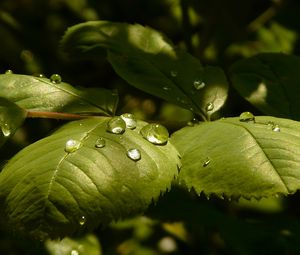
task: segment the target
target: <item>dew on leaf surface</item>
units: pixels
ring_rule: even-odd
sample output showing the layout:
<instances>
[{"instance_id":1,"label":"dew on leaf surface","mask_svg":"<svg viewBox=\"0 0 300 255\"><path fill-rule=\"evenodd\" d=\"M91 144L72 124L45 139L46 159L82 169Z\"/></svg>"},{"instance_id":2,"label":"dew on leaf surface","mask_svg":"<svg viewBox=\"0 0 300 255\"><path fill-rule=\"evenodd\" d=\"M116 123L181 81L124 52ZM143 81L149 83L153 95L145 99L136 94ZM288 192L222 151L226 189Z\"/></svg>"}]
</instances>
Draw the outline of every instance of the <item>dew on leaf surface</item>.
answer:
<instances>
[{"instance_id":1,"label":"dew on leaf surface","mask_svg":"<svg viewBox=\"0 0 300 255\"><path fill-rule=\"evenodd\" d=\"M102 137L101 137L97 139L95 143L95 147L97 148L101 148L105 147L106 143L105 139Z\"/></svg>"},{"instance_id":2,"label":"dew on leaf surface","mask_svg":"<svg viewBox=\"0 0 300 255\"><path fill-rule=\"evenodd\" d=\"M164 144L168 141L169 133L167 129L162 125L161 124L157 124L151 123L153 124L148 124L141 129L140 132L140 133L145 139L154 144Z\"/></svg>"},{"instance_id":3,"label":"dew on leaf surface","mask_svg":"<svg viewBox=\"0 0 300 255\"><path fill-rule=\"evenodd\" d=\"M60 75L58 74L52 74L50 78L50 81L55 84L58 84L62 82L62 79Z\"/></svg>"},{"instance_id":4,"label":"dew on leaf surface","mask_svg":"<svg viewBox=\"0 0 300 255\"><path fill-rule=\"evenodd\" d=\"M131 149L130 148L127 152L127 156L134 161L137 161L141 159L141 154L139 150L135 148Z\"/></svg>"},{"instance_id":5,"label":"dew on leaf surface","mask_svg":"<svg viewBox=\"0 0 300 255\"><path fill-rule=\"evenodd\" d=\"M66 142L65 146L65 150L67 153L71 153L74 152L80 148L81 144L81 142L77 140L71 139L70 139Z\"/></svg>"},{"instance_id":6,"label":"dew on leaf surface","mask_svg":"<svg viewBox=\"0 0 300 255\"><path fill-rule=\"evenodd\" d=\"M126 124L124 120L120 117L114 117L110 119L107 124L107 128L106 130L111 133L116 134L121 134L125 131L126 127Z\"/></svg>"},{"instance_id":7,"label":"dew on leaf surface","mask_svg":"<svg viewBox=\"0 0 300 255\"><path fill-rule=\"evenodd\" d=\"M239 119L241 122L253 122L255 121L255 117L252 113L247 111L248 112L244 112L240 114Z\"/></svg>"},{"instance_id":8,"label":"dew on leaf surface","mask_svg":"<svg viewBox=\"0 0 300 255\"><path fill-rule=\"evenodd\" d=\"M130 113L124 113L126 114L122 114L120 117L124 120L122 121L125 121L126 125L127 128L132 129L136 128L137 122L137 121L134 115Z\"/></svg>"}]
</instances>

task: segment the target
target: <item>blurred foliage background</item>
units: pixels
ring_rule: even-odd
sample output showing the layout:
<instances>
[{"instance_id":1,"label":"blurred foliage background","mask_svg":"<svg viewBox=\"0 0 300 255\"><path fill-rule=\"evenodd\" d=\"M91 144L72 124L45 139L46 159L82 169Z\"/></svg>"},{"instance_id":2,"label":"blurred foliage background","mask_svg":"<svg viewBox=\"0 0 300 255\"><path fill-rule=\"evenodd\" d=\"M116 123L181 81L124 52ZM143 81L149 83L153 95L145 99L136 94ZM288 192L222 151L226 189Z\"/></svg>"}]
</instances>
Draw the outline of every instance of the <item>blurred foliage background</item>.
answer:
<instances>
[{"instance_id":1,"label":"blurred foliage background","mask_svg":"<svg viewBox=\"0 0 300 255\"><path fill-rule=\"evenodd\" d=\"M261 52L281 52L299 55L300 51L299 37L300 25L300 2L295 0L142 0L50 0L46 1L34 0L0 0L0 73L11 68L15 73L28 74L42 73L49 77L53 73L59 73L65 81L75 86L90 87L102 87L118 90L120 95L118 113L127 112L135 113L139 118L170 122L178 120L188 121L193 117L191 113L139 91L129 85L116 75L104 56L93 60L75 59L67 59L60 50L60 39L68 27L89 20L106 20L122 22L137 23L155 28L165 34L176 44L200 59L203 64L219 65L226 70L229 65L240 58L249 57ZM152 206L144 216L122 221L96 230L93 237L81 245L93 246L93 249L80 253L80 249L70 248L73 244L68 241L65 249L51 249L52 243L45 244L18 236L0 221L0 255L27 254L68 254L72 255L85 254L101 254L99 241L101 245L103 254L138 255L159 254L300 254L300 233L299 206L300 196L296 194L288 198L274 198L257 201L248 201L232 202L215 198L209 200L205 197L190 194L178 189L173 190ZM1 149L0 158L2 165L21 148L46 135L54 128L65 122L49 120L27 120L25 124L7 144ZM231 88L228 100L221 114L223 116L236 116L246 109L258 113Z\"/></svg>"}]
</instances>

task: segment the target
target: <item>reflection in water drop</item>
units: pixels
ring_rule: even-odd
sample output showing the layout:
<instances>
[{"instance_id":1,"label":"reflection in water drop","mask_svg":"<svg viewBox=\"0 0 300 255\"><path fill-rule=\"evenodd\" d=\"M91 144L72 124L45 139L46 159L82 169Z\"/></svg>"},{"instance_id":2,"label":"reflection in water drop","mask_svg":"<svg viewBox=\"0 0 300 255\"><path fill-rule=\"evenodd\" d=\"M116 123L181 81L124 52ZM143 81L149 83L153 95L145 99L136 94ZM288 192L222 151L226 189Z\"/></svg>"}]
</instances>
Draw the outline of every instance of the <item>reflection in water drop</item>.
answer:
<instances>
[{"instance_id":1,"label":"reflection in water drop","mask_svg":"<svg viewBox=\"0 0 300 255\"><path fill-rule=\"evenodd\" d=\"M141 129L140 132L140 133L145 139L154 144L165 144L168 140L169 134L168 130L162 125L158 124L151 123L153 124L148 124Z\"/></svg>"},{"instance_id":2,"label":"reflection in water drop","mask_svg":"<svg viewBox=\"0 0 300 255\"><path fill-rule=\"evenodd\" d=\"M281 130L279 126L279 125L276 124L272 126L272 131L276 132L280 132Z\"/></svg>"},{"instance_id":3,"label":"reflection in water drop","mask_svg":"<svg viewBox=\"0 0 300 255\"><path fill-rule=\"evenodd\" d=\"M250 112L244 112L240 114L239 119L241 122L254 122L255 120L255 116Z\"/></svg>"},{"instance_id":4,"label":"reflection in water drop","mask_svg":"<svg viewBox=\"0 0 300 255\"><path fill-rule=\"evenodd\" d=\"M70 153L77 151L80 147L81 146L81 142L77 140L71 139L70 139L66 142L65 147L65 152Z\"/></svg>"},{"instance_id":5,"label":"reflection in water drop","mask_svg":"<svg viewBox=\"0 0 300 255\"><path fill-rule=\"evenodd\" d=\"M50 81L53 83L57 84L61 83L62 79L60 75L58 74L52 74L50 78Z\"/></svg>"},{"instance_id":6,"label":"reflection in water drop","mask_svg":"<svg viewBox=\"0 0 300 255\"><path fill-rule=\"evenodd\" d=\"M127 156L134 161L137 161L141 159L141 154L139 150L134 148L133 149L129 149L127 152Z\"/></svg>"},{"instance_id":7,"label":"reflection in water drop","mask_svg":"<svg viewBox=\"0 0 300 255\"><path fill-rule=\"evenodd\" d=\"M86 217L85 216L81 216L79 220L79 224L82 226L86 223Z\"/></svg>"},{"instance_id":8,"label":"reflection in water drop","mask_svg":"<svg viewBox=\"0 0 300 255\"><path fill-rule=\"evenodd\" d=\"M126 127L126 124L124 120L120 117L114 117L110 119L107 124L107 131L114 134L121 134L125 131Z\"/></svg>"},{"instance_id":9,"label":"reflection in water drop","mask_svg":"<svg viewBox=\"0 0 300 255\"><path fill-rule=\"evenodd\" d=\"M8 124L6 123L4 123L1 127L2 132L5 137L7 137L11 135L11 130Z\"/></svg>"},{"instance_id":10,"label":"reflection in water drop","mask_svg":"<svg viewBox=\"0 0 300 255\"><path fill-rule=\"evenodd\" d=\"M193 83L194 88L197 90L199 90L205 87L205 83L204 82L199 80L195 80Z\"/></svg>"},{"instance_id":11,"label":"reflection in water drop","mask_svg":"<svg viewBox=\"0 0 300 255\"><path fill-rule=\"evenodd\" d=\"M96 148L101 148L105 147L106 143L105 139L102 137L101 137L97 139L95 145Z\"/></svg>"},{"instance_id":12,"label":"reflection in water drop","mask_svg":"<svg viewBox=\"0 0 300 255\"><path fill-rule=\"evenodd\" d=\"M210 160L208 157L204 160L203 165L203 167L205 167L209 165L211 161Z\"/></svg>"},{"instance_id":13,"label":"reflection in water drop","mask_svg":"<svg viewBox=\"0 0 300 255\"><path fill-rule=\"evenodd\" d=\"M7 70L6 69L5 74L13 74L13 71L9 69L10 70Z\"/></svg>"},{"instance_id":14,"label":"reflection in water drop","mask_svg":"<svg viewBox=\"0 0 300 255\"><path fill-rule=\"evenodd\" d=\"M214 108L214 104L213 103L209 103L207 104L205 109L207 110L205 111L212 111Z\"/></svg>"},{"instance_id":15,"label":"reflection in water drop","mask_svg":"<svg viewBox=\"0 0 300 255\"><path fill-rule=\"evenodd\" d=\"M122 114L120 117L124 120L126 124L126 128L133 129L135 129L137 124L137 123L136 119L134 115L130 113L124 113L126 114Z\"/></svg>"}]
</instances>

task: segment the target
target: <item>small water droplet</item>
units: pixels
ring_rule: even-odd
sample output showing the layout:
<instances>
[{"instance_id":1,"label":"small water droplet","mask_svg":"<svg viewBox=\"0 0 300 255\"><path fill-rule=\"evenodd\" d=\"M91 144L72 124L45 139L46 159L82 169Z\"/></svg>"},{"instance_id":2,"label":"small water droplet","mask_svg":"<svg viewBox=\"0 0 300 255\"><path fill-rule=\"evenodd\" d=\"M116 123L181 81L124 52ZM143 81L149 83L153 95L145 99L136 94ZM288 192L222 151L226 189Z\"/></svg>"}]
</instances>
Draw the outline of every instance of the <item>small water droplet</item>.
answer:
<instances>
[{"instance_id":1,"label":"small water droplet","mask_svg":"<svg viewBox=\"0 0 300 255\"><path fill-rule=\"evenodd\" d=\"M79 252L77 250L73 249L70 254L71 255L79 255Z\"/></svg>"},{"instance_id":2,"label":"small water droplet","mask_svg":"<svg viewBox=\"0 0 300 255\"><path fill-rule=\"evenodd\" d=\"M241 113L239 117L239 121L244 122L254 122L255 120L255 116L250 112L244 112L242 113Z\"/></svg>"},{"instance_id":3,"label":"small water droplet","mask_svg":"<svg viewBox=\"0 0 300 255\"><path fill-rule=\"evenodd\" d=\"M86 223L86 217L85 216L81 216L79 220L79 224L82 226Z\"/></svg>"},{"instance_id":4,"label":"small water droplet","mask_svg":"<svg viewBox=\"0 0 300 255\"><path fill-rule=\"evenodd\" d=\"M65 147L65 152L70 153L74 152L79 149L80 145L81 147L81 142L77 140L71 139L70 139L66 142Z\"/></svg>"},{"instance_id":5,"label":"small water droplet","mask_svg":"<svg viewBox=\"0 0 300 255\"><path fill-rule=\"evenodd\" d=\"M188 122L187 125L189 126L193 126L199 124L199 120L196 118L194 118Z\"/></svg>"},{"instance_id":6,"label":"small water droplet","mask_svg":"<svg viewBox=\"0 0 300 255\"><path fill-rule=\"evenodd\" d=\"M157 124L151 123L153 124L148 124L141 129L140 132L140 133L145 139L154 144L164 144L168 141L169 133L167 129L163 126L159 124Z\"/></svg>"},{"instance_id":7,"label":"small water droplet","mask_svg":"<svg viewBox=\"0 0 300 255\"><path fill-rule=\"evenodd\" d=\"M62 82L62 79L60 75L58 74L52 74L50 78L50 81L53 83L58 84Z\"/></svg>"},{"instance_id":8,"label":"small water droplet","mask_svg":"<svg viewBox=\"0 0 300 255\"><path fill-rule=\"evenodd\" d=\"M134 148L133 149L129 149L127 152L127 156L134 161L137 161L141 159L141 154L139 150Z\"/></svg>"},{"instance_id":9,"label":"small water droplet","mask_svg":"<svg viewBox=\"0 0 300 255\"><path fill-rule=\"evenodd\" d=\"M207 110L205 111L212 111L214 108L214 104L212 102L207 104L205 109Z\"/></svg>"},{"instance_id":10,"label":"small water droplet","mask_svg":"<svg viewBox=\"0 0 300 255\"><path fill-rule=\"evenodd\" d=\"M280 132L281 130L279 126L280 125L274 124L272 127L272 131L276 132Z\"/></svg>"},{"instance_id":11,"label":"small water droplet","mask_svg":"<svg viewBox=\"0 0 300 255\"><path fill-rule=\"evenodd\" d=\"M102 137L101 137L97 139L95 145L96 148L101 148L105 147L106 143L105 139Z\"/></svg>"},{"instance_id":12,"label":"small water droplet","mask_svg":"<svg viewBox=\"0 0 300 255\"><path fill-rule=\"evenodd\" d=\"M208 157L204 160L203 165L203 167L205 167L209 165L211 161L210 160Z\"/></svg>"},{"instance_id":13,"label":"small water droplet","mask_svg":"<svg viewBox=\"0 0 300 255\"><path fill-rule=\"evenodd\" d=\"M205 87L205 83L204 82L199 80L195 80L193 83L194 88L197 90L199 90Z\"/></svg>"},{"instance_id":14,"label":"small water droplet","mask_svg":"<svg viewBox=\"0 0 300 255\"><path fill-rule=\"evenodd\" d=\"M171 90L171 88L166 86L165 87L164 85L163 90L167 91Z\"/></svg>"},{"instance_id":15,"label":"small water droplet","mask_svg":"<svg viewBox=\"0 0 300 255\"><path fill-rule=\"evenodd\" d=\"M13 74L13 71L9 69L10 70L7 70L6 69L5 74Z\"/></svg>"},{"instance_id":16,"label":"small water droplet","mask_svg":"<svg viewBox=\"0 0 300 255\"><path fill-rule=\"evenodd\" d=\"M114 117L110 119L107 124L107 131L114 134L121 134L125 131L126 127L126 124L124 120L120 117Z\"/></svg>"},{"instance_id":17,"label":"small water droplet","mask_svg":"<svg viewBox=\"0 0 300 255\"><path fill-rule=\"evenodd\" d=\"M10 136L11 132L11 130L8 124L6 123L4 123L1 127L2 132L5 137L6 137Z\"/></svg>"},{"instance_id":18,"label":"small water droplet","mask_svg":"<svg viewBox=\"0 0 300 255\"><path fill-rule=\"evenodd\" d=\"M126 114L122 114L120 117L125 121L126 125L127 128L131 129L135 129L137 124L137 123L136 119L134 115L129 113L124 113Z\"/></svg>"},{"instance_id":19,"label":"small water droplet","mask_svg":"<svg viewBox=\"0 0 300 255\"><path fill-rule=\"evenodd\" d=\"M174 70L171 70L170 74L172 77L176 77L178 74L178 72Z\"/></svg>"},{"instance_id":20,"label":"small water droplet","mask_svg":"<svg viewBox=\"0 0 300 255\"><path fill-rule=\"evenodd\" d=\"M35 75L40 78L45 78L47 77L43 74L42 73Z\"/></svg>"}]
</instances>

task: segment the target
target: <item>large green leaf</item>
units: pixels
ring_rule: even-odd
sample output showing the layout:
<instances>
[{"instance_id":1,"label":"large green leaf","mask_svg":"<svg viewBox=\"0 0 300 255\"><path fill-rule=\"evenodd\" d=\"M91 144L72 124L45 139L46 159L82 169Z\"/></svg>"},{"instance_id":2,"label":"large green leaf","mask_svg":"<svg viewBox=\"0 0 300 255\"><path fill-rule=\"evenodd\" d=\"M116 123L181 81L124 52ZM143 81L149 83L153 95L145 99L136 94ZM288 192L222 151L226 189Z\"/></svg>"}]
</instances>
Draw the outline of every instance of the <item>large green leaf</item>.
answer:
<instances>
[{"instance_id":1,"label":"large green leaf","mask_svg":"<svg viewBox=\"0 0 300 255\"><path fill-rule=\"evenodd\" d=\"M71 55L93 54L93 57L98 56L101 48L108 49L108 58L116 72L130 84L142 90L185 108L189 109L205 118L219 109L224 103L226 99L228 86L226 78L222 70L216 67L207 67L203 68L200 62L195 58L186 52L175 47L160 33L148 27L144 27L140 25L131 25L123 23L116 23L104 21L93 21L76 25L68 29L62 41L63 50Z\"/></svg>"},{"instance_id":2,"label":"large green leaf","mask_svg":"<svg viewBox=\"0 0 300 255\"><path fill-rule=\"evenodd\" d=\"M4 143L6 139L13 135L17 129L21 126L26 117L26 111L15 104L4 98L0 97L0 130L1 128L0 137L0 146Z\"/></svg>"},{"instance_id":3,"label":"large green leaf","mask_svg":"<svg viewBox=\"0 0 300 255\"><path fill-rule=\"evenodd\" d=\"M63 82L52 82L50 79L26 75L10 74L2 74L0 77L0 97L4 97L14 102L19 106L26 109L34 111L52 111L70 113L74 113L89 114L89 113L110 115L114 113L118 98L117 94L105 89L91 88L82 90L73 88L71 85Z\"/></svg>"},{"instance_id":4,"label":"large green leaf","mask_svg":"<svg viewBox=\"0 0 300 255\"><path fill-rule=\"evenodd\" d=\"M259 198L264 196L268 196L280 194L291 194L300 188L300 159L299 155L300 147L300 123L295 121L278 118L261 116L256 118L255 123L248 118L249 121L240 121L239 118L229 118L209 123L205 123L191 127L186 127L174 133L171 140L181 154L183 167L182 168L179 177L180 182L185 184L189 188L193 188L199 193L203 191L206 195L215 194L220 196L237 197L243 196L247 198L254 197Z\"/></svg>"},{"instance_id":5,"label":"large green leaf","mask_svg":"<svg viewBox=\"0 0 300 255\"><path fill-rule=\"evenodd\" d=\"M138 126L135 130L128 129L122 134L115 134L107 131L109 118L102 119L89 119L72 122L62 127L52 135L41 140L25 148L11 159L0 174L0 207L8 217L8 222L12 227L38 238L53 237L69 235L82 230L95 228L99 223L103 224L142 211L155 199L170 186L172 179L177 175L179 162L178 154L175 148L168 142L162 145L156 145L149 142L139 133L140 128L146 124L138 121ZM138 149L142 158L134 157L130 158L126 153L131 149Z\"/></svg>"},{"instance_id":6,"label":"large green leaf","mask_svg":"<svg viewBox=\"0 0 300 255\"><path fill-rule=\"evenodd\" d=\"M241 60L230 67L230 78L233 85L243 97L265 114L279 117L290 118L296 120L300 120L300 102L299 98L300 92L300 88L299 84L300 78L300 58L295 56L278 53L267 53L263 54L260 54L248 59Z\"/></svg>"}]
</instances>

